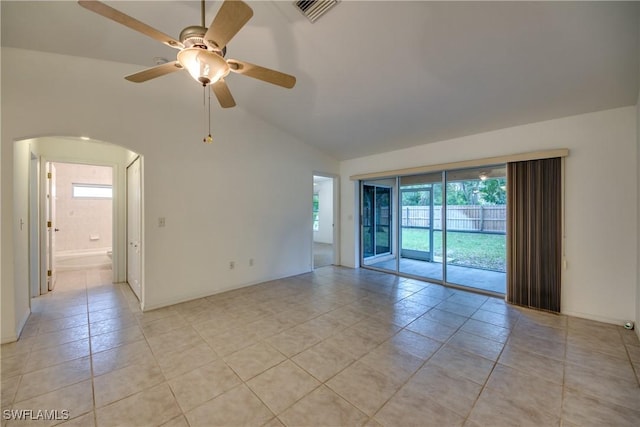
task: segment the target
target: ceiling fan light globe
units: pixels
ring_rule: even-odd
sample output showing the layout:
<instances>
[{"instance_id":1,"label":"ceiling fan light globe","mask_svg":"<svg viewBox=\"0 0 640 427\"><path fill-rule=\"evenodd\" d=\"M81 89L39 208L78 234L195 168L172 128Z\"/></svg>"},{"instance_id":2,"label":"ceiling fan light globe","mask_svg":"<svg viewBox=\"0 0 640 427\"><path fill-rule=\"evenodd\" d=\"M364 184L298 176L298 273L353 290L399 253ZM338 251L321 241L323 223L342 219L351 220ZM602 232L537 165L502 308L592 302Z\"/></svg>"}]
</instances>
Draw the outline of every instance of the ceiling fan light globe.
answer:
<instances>
[{"instance_id":1,"label":"ceiling fan light globe","mask_svg":"<svg viewBox=\"0 0 640 427\"><path fill-rule=\"evenodd\" d=\"M219 55L208 50L197 47L192 47L181 50L176 57L178 61L189 73L193 79L204 85L212 84L228 75L230 70L226 60Z\"/></svg>"}]
</instances>

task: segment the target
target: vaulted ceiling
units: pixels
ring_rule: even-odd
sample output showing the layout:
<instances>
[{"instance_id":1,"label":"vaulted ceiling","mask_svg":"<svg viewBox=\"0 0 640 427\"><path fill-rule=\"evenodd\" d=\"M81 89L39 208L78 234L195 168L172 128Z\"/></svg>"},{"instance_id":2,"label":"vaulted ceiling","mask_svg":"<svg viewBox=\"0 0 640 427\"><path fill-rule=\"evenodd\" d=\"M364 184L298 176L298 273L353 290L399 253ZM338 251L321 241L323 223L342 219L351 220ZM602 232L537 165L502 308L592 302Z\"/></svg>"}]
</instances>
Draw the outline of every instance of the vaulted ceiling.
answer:
<instances>
[{"instance_id":1,"label":"vaulted ceiling","mask_svg":"<svg viewBox=\"0 0 640 427\"><path fill-rule=\"evenodd\" d=\"M637 104L640 75L640 2L495 2L343 1L312 25L294 6L293 1L248 1L255 15L228 45L227 57L241 59L296 75L297 87L287 90L233 74L227 81L239 106L338 159L347 159L516 125L623 106ZM2 1L2 46L22 48L140 65L140 69L155 65L154 58L175 59L176 51L129 29L83 9L75 1L50 2ZM176 38L184 27L200 23L200 3L192 1L108 1L104 2ZM221 2L206 2L207 24L213 19Z\"/></svg>"}]
</instances>

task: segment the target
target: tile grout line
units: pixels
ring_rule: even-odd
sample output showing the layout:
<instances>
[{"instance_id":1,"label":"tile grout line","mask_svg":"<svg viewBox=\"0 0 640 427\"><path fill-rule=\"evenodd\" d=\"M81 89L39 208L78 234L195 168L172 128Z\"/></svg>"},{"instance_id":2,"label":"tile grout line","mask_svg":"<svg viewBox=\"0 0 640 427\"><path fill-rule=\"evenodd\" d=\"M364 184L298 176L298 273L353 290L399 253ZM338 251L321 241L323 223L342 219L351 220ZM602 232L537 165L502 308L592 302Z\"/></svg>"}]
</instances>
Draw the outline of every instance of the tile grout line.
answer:
<instances>
[{"instance_id":1,"label":"tile grout line","mask_svg":"<svg viewBox=\"0 0 640 427\"><path fill-rule=\"evenodd\" d=\"M631 354L629 348L630 344L628 344L625 340L623 335L624 331L625 330L618 330L619 334L622 341L624 345L628 361L635 376L637 382L640 388L640 364L638 368L637 368L632 359Z\"/></svg>"},{"instance_id":2,"label":"tile grout line","mask_svg":"<svg viewBox=\"0 0 640 427\"><path fill-rule=\"evenodd\" d=\"M521 320L521 316L518 316L516 321L512 328L508 329L509 333L507 339L504 344L499 354L494 362L492 367L486 379L482 385L480 391L476 397L469 411L469 412L465 418L465 422L469 421L469 417L473 412L477 404L480 397L487 387L488 382L496 368L510 338L513 331Z\"/></svg>"},{"instance_id":3,"label":"tile grout line","mask_svg":"<svg viewBox=\"0 0 640 427\"><path fill-rule=\"evenodd\" d=\"M566 387L566 381L567 355L568 346L569 330L570 327L568 321L567 322L566 328L564 336L564 346L562 370L562 387L561 391L560 414L560 422L562 426L564 419L564 415L563 417L565 407Z\"/></svg>"},{"instance_id":4,"label":"tile grout line","mask_svg":"<svg viewBox=\"0 0 640 427\"><path fill-rule=\"evenodd\" d=\"M450 336L450 337L439 346L437 350L432 353L427 359L425 359L418 369L415 370L402 384L374 413L370 418L370 421L375 419L375 416L384 408L387 403L393 399L402 388L408 384L411 379L415 377L415 376L433 357L436 354L441 350L462 327L471 317L470 315ZM438 306L433 306L422 315L417 318L419 318L423 316L430 311L436 308ZM428 397L427 398L439 405L442 406L440 403ZM441 302L443 302L451 298L454 294L450 295ZM413 331L406 329L407 324L405 327L401 328L399 332L403 330ZM474 311L474 313L478 311L479 307ZM441 325L443 323L435 321ZM466 416L462 418L466 420ZM454 410L453 412L457 414ZM410 324L414 322L408 323Z\"/></svg>"},{"instance_id":5,"label":"tile grout line","mask_svg":"<svg viewBox=\"0 0 640 427\"><path fill-rule=\"evenodd\" d=\"M88 342L89 348L90 372L91 377L92 399L92 408L94 423L95 426L98 426L96 404L96 397L94 377L93 357L92 338L90 318L89 305L89 299L88 284L85 278L85 295L87 315Z\"/></svg>"}]
</instances>

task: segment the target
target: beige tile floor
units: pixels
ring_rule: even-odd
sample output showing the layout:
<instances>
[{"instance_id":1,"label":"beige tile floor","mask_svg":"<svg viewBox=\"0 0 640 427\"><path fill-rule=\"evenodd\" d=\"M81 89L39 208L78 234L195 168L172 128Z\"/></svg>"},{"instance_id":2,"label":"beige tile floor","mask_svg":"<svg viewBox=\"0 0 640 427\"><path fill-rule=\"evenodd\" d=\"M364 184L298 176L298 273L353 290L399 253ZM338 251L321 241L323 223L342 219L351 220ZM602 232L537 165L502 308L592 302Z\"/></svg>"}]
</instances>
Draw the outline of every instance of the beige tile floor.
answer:
<instances>
[{"instance_id":1,"label":"beige tile floor","mask_svg":"<svg viewBox=\"0 0 640 427\"><path fill-rule=\"evenodd\" d=\"M18 342L1 346L2 409L69 410L71 426L212 426L216 425L321 426L361 425L378 426L547 426L640 426L640 344L634 333L616 326L510 307L500 300L371 271L326 267L313 273L262 284L145 313L137 310L135 298L126 285L112 284L109 270L61 273L56 291L32 301L33 312ZM29 424L3 419L2 426ZM55 425L39 420L36 425Z\"/></svg>"}]
</instances>

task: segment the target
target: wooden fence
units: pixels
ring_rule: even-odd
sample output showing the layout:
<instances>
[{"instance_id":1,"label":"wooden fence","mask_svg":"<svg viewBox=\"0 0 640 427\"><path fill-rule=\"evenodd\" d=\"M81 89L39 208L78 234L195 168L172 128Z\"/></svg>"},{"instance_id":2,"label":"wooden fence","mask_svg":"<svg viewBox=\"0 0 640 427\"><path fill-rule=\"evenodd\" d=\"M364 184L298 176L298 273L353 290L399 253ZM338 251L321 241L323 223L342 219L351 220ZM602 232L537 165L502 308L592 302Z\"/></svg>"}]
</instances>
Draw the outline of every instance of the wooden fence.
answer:
<instances>
[{"instance_id":1,"label":"wooden fence","mask_svg":"<svg viewBox=\"0 0 640 427\"><path fill-rule=\"evenodd\" d=\"M506 205L491 206L473 205L451 205L447 207L447 231L464 231L498 233L506 233ZM429 207L423 206L404 206L401 210L401 223L402 227L431 228L431 219L429 216ZM434 230L442 230L442 207L438 206L433 208L433 226Z\"/></svg>"}]
</instances>

